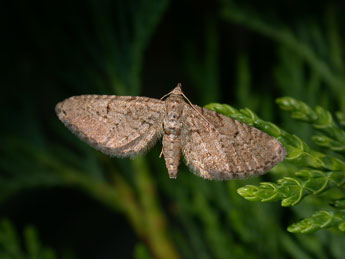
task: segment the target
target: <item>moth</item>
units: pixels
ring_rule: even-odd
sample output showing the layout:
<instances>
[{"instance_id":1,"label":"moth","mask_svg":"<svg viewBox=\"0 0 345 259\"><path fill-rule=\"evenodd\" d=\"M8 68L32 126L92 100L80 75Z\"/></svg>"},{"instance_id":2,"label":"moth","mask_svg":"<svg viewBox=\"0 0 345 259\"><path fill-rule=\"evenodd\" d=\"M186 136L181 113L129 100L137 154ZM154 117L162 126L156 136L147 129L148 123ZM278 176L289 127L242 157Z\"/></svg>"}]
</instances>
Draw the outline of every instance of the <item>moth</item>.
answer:
<instances>
[{"instance_id":1,"label":"moth","mask_svg":"<svg viewBox=\"0 0 345 259\"><path fill-rule=\"evenodd\" d=\"M153 146L157 140L162 138L162 152L168 172L170 178L176 178L182 154L186 163L194 174L207 179L223 180L234 179L244 179L249 177L262 175L285 158L286 150L276 139L257 129L213 111L191 104L181 89L180 83L174 89L160 100L146 97L105 95L84 95L71 97L61 102L56 105L56 112L60 120L75 134L91 146L110 156L121 157L132 157L143 153Z\"/></svg>"}]
</instances>

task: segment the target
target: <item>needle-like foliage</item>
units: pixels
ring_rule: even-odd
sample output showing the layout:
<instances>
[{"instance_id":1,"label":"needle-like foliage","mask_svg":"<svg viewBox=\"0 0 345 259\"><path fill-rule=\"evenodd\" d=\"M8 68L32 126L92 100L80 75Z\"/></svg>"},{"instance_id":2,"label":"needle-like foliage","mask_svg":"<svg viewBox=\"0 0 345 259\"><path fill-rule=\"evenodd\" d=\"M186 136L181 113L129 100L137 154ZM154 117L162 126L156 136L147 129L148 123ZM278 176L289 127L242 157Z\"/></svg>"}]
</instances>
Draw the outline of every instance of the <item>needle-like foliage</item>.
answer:
<instances>
[{"instance_id":1,"label":"needle-like foliage","mask_svg":"<svg viewBox=\"0 0 345 259\"><path fill-rule=\"evenodd\" d=\"M270 202L281 200L281 205L285 207L297 205L305 197L309 195L319 195L331 189L335 188L341 191L344 189L345 179L345 161L342 159L329 153L328 150L343 151L345 144L345 132L335 124L333 118L329 112L319 106L314 110L304 103L289 97L276 99L282 109L289 111L294 119L301 120L310 124L323 135L313 136L313 140L324 149L324 152L317 151L311 148L300 138L281 129L277 126L261 119L249 109L238 110L228 105L215 104L210 104L205 107L212 109L225 115L258 128L277 138L284 145L287 150L286 162L295 166L294 172L274 182L261 182L260 185L248 185L238 189L238 193L246 199L252 201ZM334 209L334 211L320 211L310 217L290 226L287 230L294 232L309 233L324 228L337 226L339 230L344 231L345 217L345 211L341 209ZM331 196L328 202L332 202ZM328 141L322 141L326 138Z\"/></svg>"}]
</instances>

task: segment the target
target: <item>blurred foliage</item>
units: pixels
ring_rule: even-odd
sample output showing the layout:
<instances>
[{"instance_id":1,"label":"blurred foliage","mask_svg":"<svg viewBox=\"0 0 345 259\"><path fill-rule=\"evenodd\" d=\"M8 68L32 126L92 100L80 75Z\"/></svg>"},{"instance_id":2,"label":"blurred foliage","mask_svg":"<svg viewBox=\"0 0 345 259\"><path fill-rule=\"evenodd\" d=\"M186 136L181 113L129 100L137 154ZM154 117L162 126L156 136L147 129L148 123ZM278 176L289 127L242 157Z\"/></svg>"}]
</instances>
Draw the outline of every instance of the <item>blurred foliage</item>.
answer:
<instances>
[{"instance_id":1,"label":"blurred foliage","mask_svg":"<svg viewBox=\"0 0 345 259\"><path fill-rule=\"evenodd\" d=\"M164 53L164 63L154 66L150 61L163 53L147 56L157 49L157 36L169 34L168 42L176 32L165 23L181 23L180 30L188 26L194 6L190 7L184 2L163 0L99 1L90 0L85 2L65 1L51 9L45 1L37 5L22 2L22 14L29 18L24 23L38 57L30 63L28 54L23 58L21 72L10 70L6 93L0 97L6 109L0 110L4 123L0 130L0 201L3 206L25 191L56 186L78 190L116 214L123 216L138 237L130 254L135 258L333 258L342 258L345 253L344 222L344 146L345 108L342 17L333 5L325 3L321 11L323 19L312 16L292 22L279 16L268 7L261 9L252 1L238 1L222 0L217 8L198 13L192 18L203 19L201 25L192 25L193 32L180 33L172 43L179 53ZM169 179L163 160L159 158L160 144L146 155L133 160L109 158L82 143L59 122L54 113L55 104L67 97L84 93L130 95L140 95L141 91L149 87L142 72L152 73L154 86L159 85L160 74L172 67L165 64L169 58L176 58L175 66L182 66L183 73L175 68L167 80L171 88L183 78L190 82L198 99L194 103L205 104L226 98L225 103L234 102L234 106L247 108L238 110L228 105L211 104L207 107L259 128L280 140L288 150L286 161L278 165L263 177L241 181L216 182L203 180L191 174L184 164L180 166L178 178L174 181ZM4 252L18 251L23 255L46 251L38 241L35 229L25 235L25 252L21 247L11 224L4 222L0 234L7 237ZM253 34L262 39L268 46L260 56L261 46L254 41L251 47L245 45L253 39L245 37ZM278 99L279 106L290 113L292 118L307 122L302 124L275 109L274 100L277 96L291 96ZM114 254L126 242L119 231L113 234L119 238L113 245ZM50 222L69 221L62 211ZM281 206L277 203L250 203L241 197L255 201L281 201ZM9 58L13 63L15 54L6 51ZM201 40L193 33L201 29ZM69 249L67 245L61 244L60 250ZM290 234L316 232L310 235ZM158 46L167 43L158 39ZM16 46L25 40L15 40ZM42 7L45 15L39 16ZM225 40L230 31L230 41ZM18 64L8 63L11 68ZM98 225L108 222L93 222ZM335 114L338 124L331 114Z\"/></svg>"},{"instance_id":2,"label":"blurred foliage","mask_svg":"<svg viewBox=\"0 0 345 259\"><path fill-rule=\"evenodd\" d=\"M145 245L140 243L141 244L136 245L134 254L134 258L137 259L151 259L152 257L149 252L146 246Z\"/></svg>"},{"instance_id":3,"label":"blurred foliage","mask_svg":"<svg viewBox=\"0 0 345 259\"><path fill-rule=\"evenodd\" d=\"M325 18L326 24L320 24L319 21L313 21L306 19L303 21L298 21L295 30L282 24L276 17L265 18L252 8L237 4L237 1L229 0L223 0L224 6L222 13L224 19L242 25L275 41L278 45L279 56L281 56L282 65L276 68L277 76L277 80L282 90L287 94L297 98L301 96L296 96L297 92L307 98L315 98L320 87L321 82L327 84L327 88L332 92L337 100L342 112L345 112L344 86L345 80L344 76L345 68L343 62L343 54L341 33L337 21L337 13L331 4L326 7ZM306 64L310 70L308 83L306 80L307 74L303 71Z\"/></svg>"},{"instance_id":4,"label":"blurred foliage","mask_svg":"<svg viewBox=\"0 0 345 259\"><path fill-rule=\"evenodd\" d=\"M38 235L36 229L32 226L28 226L24 229L23 236L23 242L20 241L21 237L17 234L15 229L13 225L7 220L2 220L0 223L0 258L9 259L24 259L22 258L31 259L54 259L58 257L53 250L49 248L43 247L39 240ZM24 243L24 248L22 247L22 243Z\"/></svg>"}]
</instances>

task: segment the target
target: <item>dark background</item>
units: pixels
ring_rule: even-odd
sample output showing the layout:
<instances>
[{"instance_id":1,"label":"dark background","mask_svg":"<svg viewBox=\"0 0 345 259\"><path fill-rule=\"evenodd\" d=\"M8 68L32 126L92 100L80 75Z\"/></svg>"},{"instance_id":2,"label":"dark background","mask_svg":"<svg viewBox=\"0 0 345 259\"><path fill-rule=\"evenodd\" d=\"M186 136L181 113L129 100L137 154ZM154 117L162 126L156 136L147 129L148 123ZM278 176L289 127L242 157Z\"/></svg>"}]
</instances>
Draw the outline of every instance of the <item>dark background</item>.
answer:
<instances>
[{"instance_id":1,"label":"dark background","mask_svg":"<svg viewBox=\"0 0 345 259\"><path fill-rule=\"evenodd\" d=\"M214 243L231 242L234 257L260 258L269 255L285 258L298 258L292 250L297 249L299 258L337 258L343 241L336 236L339 247L333 249L326 233L306 238L312 241L301 242L294 235L285 233L286 227L305 213L282 208L277 204L253 204L237 196L236 188L246 184L239 181L227 187L221 183L203 183L182 166L179 179L173 185L167 178L167 173L162 160L158 159L160 144L145 156L145 170L150 172L144 180L136 176L142 172L133 169L131 160L110 159L93 150L69 133L58 120L54 111L56 103L72 95L91 94L139 95L159 98L170 91L180 81L185 93L192 102L202 106L212 102L227 103L238 108L248 107L264 119L271 121L309 141L311 130L308 126L296 124L283 112L279 111L274 101L279 96L290 96L306 102L312 107L318 104L332 111L345 111L345 91L339 82L345 82L342 62L344 15L345 7L342 1L160 1L156 0L144 1L12 1L3 9L2 52L1 136L0 161L0 218L9 218L20 236L29 223L35 227L43 246L50 246L59 258L143 258L149 255L157 256L146 236L141 235L123 210L111 205L111 199L93 184L100 183L111 188L119 188L111 184L115 175L120 175L138 199L147 194L139 186L146 178L152 184L159 209L167 221L168 235L182 258L227 258L203 236L212 235L205 226L210 221L227 232L222 239L215 234ZM199 192L206 197L216 188L233 191L225 197L221 194L197 209L186 213L190 198ZM230 226L237 224L235 218L250 217L255 227L247 227L267 237L260 241L258 236L249 237ZM267 214L274 218L267 229L256 230L256 217L267 218ZM218 207L224 197L238 215L231 217ZM305 49L282 37L279 33L290 33ZM321 68L307 55L310 50L327 69ZM203 206L212 208L212 214L202 217ZM286 239L277 240L278 233L282 233ZM269 180L271 176L263 176L262 180ZM267 248L264 242L274 242ZM199 242L192 239L199 234ZM207 248L198 250L204 243ZM260 20L268 27L260 26ZM333 77L327 77L328 69ZM182 199L185 205L181 210Z\"/></svg>"}]
</instances>

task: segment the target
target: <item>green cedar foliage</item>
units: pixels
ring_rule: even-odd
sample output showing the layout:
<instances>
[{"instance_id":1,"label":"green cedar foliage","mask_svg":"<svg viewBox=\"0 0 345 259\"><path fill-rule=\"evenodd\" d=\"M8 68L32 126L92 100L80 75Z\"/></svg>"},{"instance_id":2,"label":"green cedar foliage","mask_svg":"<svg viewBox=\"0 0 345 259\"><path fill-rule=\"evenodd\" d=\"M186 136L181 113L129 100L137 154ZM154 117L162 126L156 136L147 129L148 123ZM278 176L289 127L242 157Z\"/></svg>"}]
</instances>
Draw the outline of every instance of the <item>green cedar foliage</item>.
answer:
<instances>
[{"instance_id":1,"label":"green cedar foliage","mask_svg":"<svg viewBox=\"0 0 345 259\"><path fill-rule=\"evenodd\" d=\"M272 123L264 121L249 109L238 110L228 105L215 104L215 103L207 105L206 107L250 125L254 126L276 138L284 145L287 150L286 162L295 166L294 172L274 182L261 182L260 185L249 185L242 187L237 190L240 195L246 199L252 201L270 202L281 200L281 205L285 207L297 205L305 197L309 195L320 195L331 189L337 189L341 192L344 188L345 180L345 162L343 158L332 154L330 151L334 151L343 152L345 145L345 131L338 127L329 112L319 106L314 110L302 102L289 97L277 98L277 102L282 109L289 111L294 119L300 120L311 124L314 129L318 131L320 135L313 136L312 138L316 144L322 147L323 152L312 149L300 138L281 129ZM345 219L345 209L336 207L330 211L321 210L310 217L292 225L287 229L291 232L308 233L324 228L333 227L338 227L339 230L344 231ZM332 197L329 197L328 203L333 203Z\"/></svg>"}]
</instances>

